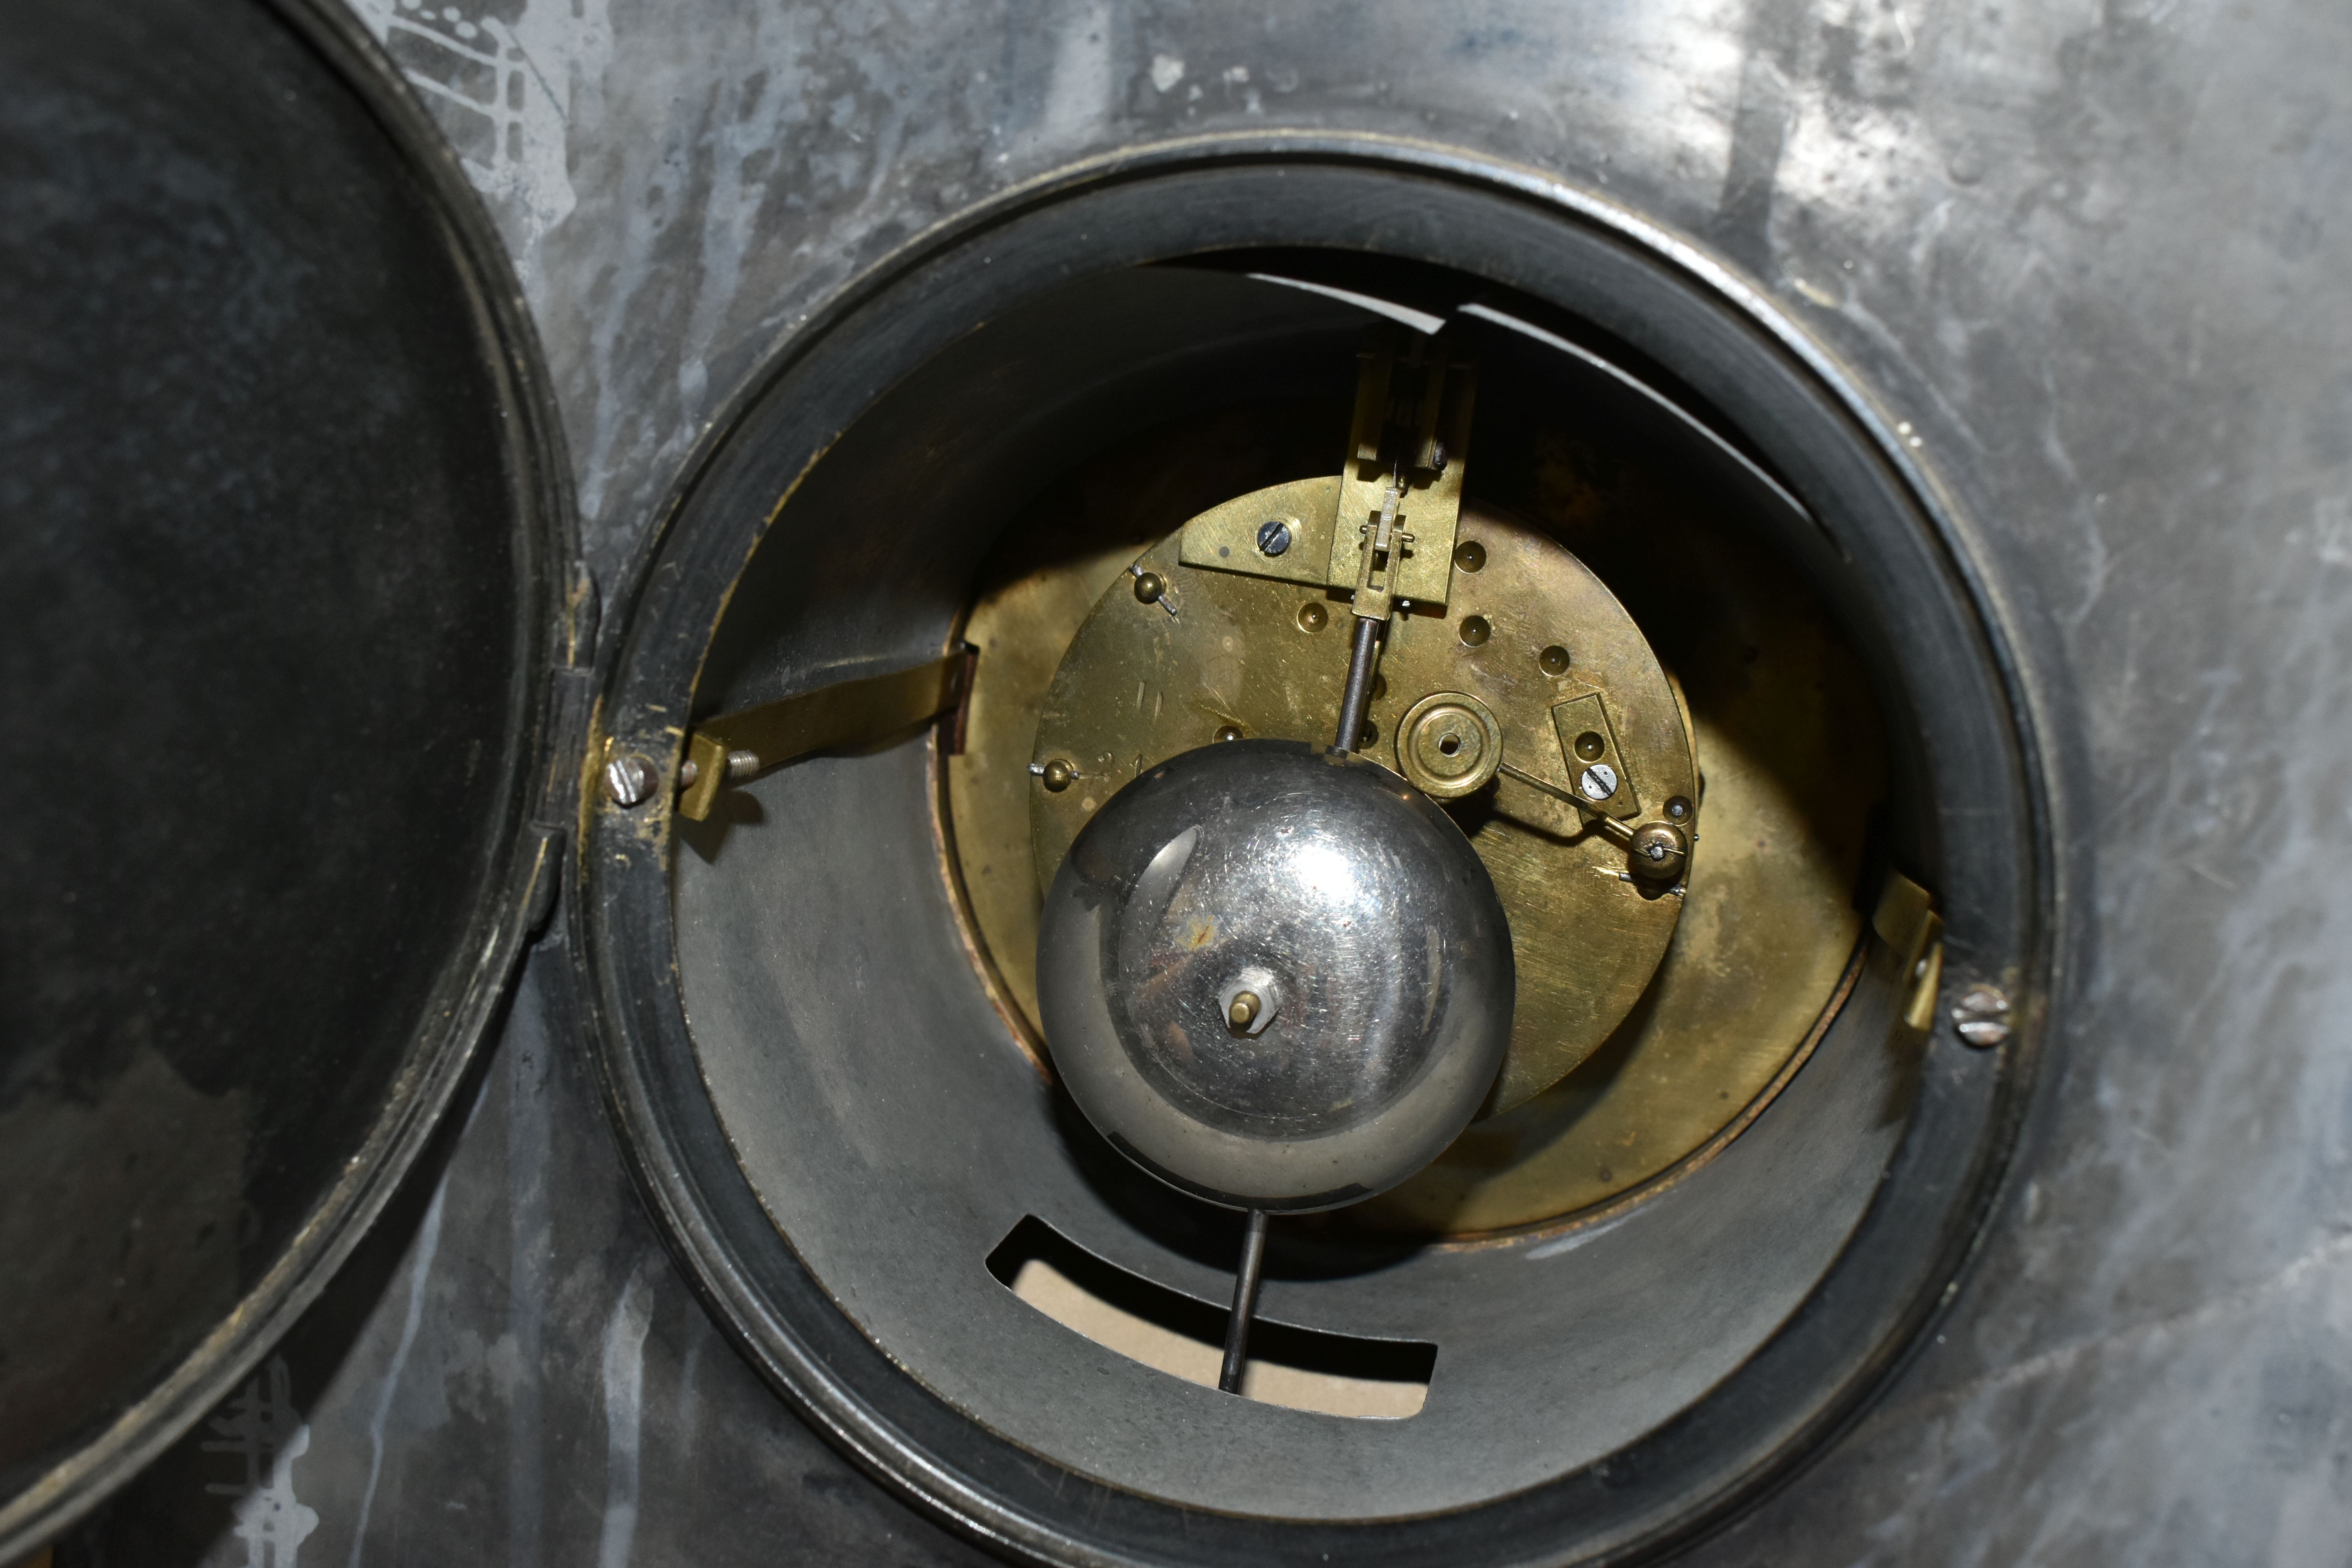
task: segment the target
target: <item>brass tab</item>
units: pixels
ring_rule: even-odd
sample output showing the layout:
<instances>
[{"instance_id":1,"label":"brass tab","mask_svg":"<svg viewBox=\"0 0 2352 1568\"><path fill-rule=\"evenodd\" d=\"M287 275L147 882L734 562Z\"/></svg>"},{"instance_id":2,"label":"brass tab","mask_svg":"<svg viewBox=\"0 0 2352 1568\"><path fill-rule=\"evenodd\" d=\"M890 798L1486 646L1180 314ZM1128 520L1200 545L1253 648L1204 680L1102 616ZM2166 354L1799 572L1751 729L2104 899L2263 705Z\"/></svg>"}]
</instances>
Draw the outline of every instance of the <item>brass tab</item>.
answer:
<instances>
[{"instance_id":1,"label":"brass tab","mask_svg":"<svg viewBox=\"0 0 2352 1568\"><path fill-rule=\"evenodd\" d=\"M1550 711L1578 805L1588 811L1625 821L1639 814L1641 804L1600 692L1591 692L1559 704ZM1604 795L1594 791L1603 784L1610 786Z\"/></svg>"},{"instance_id":2,"label":"brass tab","mask_svg":"<svg viewBox=\"0 0 2352 1568\"><path fill-rule=\"evenodd\" d=\"M708 720L689 735L681 777L690 779L679 792L677 814L697 821L707 819L723 786L740 783L804 754L876 741L956 709L967 686L968 653L961 649L938 660L904 670L842 682Z\"/></svg>"},{"instance_id":3,"label":"brass tab","mask_svg":"<svg viewBox=\"0 0 2352 1568\"><path fill-rule=\"evenodd\" d=\"M1907 1026L1923 1034L1932 1027L1942 968L1942 918L1933 910L1933 898L1927 889L1891 868L1887 871L1872 920L1872 930L1899 960L1899 973L1910 988L1904 1017Z\"/></svg>"},{"instance_id":4,"label":"brass tab","mask_svg":"<svg viewBox=\"0 0 2352 1568\"><path fill-rule=\"evenodd\" d=\"M1943 944L1939 938L1942 924L1941 916L1931 915L1929 919L1932 930L1927 948L1913 963L1912 994L1905 1013L1905 1026L1916 1033L1926 1034L1933 1029L1943 966Z\"/></svg>"},{"instance_id":5,"label":"brass tab","mask_svg":"<svg viewBox=\"0 0 2352 1568\"><path fill-rule=\"evenodd\" d=\"M1453 360L1442 339L1407 342L1402 331L1378 330L1364 353L1349 451L1339 495L1325 584L1330 587L1372 593L1374 603L1357 605L1357 615L1385 619L1389 600L1443 606L1449 597L1475 387L1474 367ZM1401 479L1385 552L1378 552L1391 487ZM1411 407L1399 406L1409 394Z\"/></svg>"},{"instance_id":6,"label":"brass tab","mask_svg":"<svg viewBox=\"0 0 2352 1568\"><path fill-rule=\"evenodd\" d=\"M1932 895L1925 888L1891 868L1886 872L1872 918L1872 929L1907 966L1916 961L1927 942L1930 921L1934 921Z\"/></svg>"},{"instance_id":7,"label":"brass tab","mask_svg":"<svg viewBox=\"0 0 2352 1568\"><path fill-rule=\"evenodd\" d=\"M1341 481L1336 474L1271 486L1227 501L1188 521L1181 531L1179 560L1187 566L1239 572L1254 576L1320 587L1324 583ZM1271 554L1261 547L1261 532L1278 521L1290 536L1281 551Z\"/></svg>"}]
</instances>

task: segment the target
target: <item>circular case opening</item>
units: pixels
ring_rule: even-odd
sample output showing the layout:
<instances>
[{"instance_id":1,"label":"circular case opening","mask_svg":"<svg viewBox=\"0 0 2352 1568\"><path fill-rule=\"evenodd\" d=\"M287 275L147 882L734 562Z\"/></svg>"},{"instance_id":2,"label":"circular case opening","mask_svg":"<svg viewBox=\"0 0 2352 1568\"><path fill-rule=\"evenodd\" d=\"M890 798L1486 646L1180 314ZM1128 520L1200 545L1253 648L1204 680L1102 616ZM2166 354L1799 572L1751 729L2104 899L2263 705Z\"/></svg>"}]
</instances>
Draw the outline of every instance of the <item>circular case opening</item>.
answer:
<instances>
[{"instance_id":1,"label":"circular case opening","mask_svg":"<svg viewBox=\"0 0 2352 1568\"><path fill-rule=\"evenodd\" d=\"M1575 1554L1688 1527L1762 1481L1854 1403L1924 1317L1967 1243L2026 1058L1906 1027L1926 954L1877 900L1889 867L1935 896L1945 993L1980 980L2026 999L2041 965L2032 784L1992 632L1973 607L1947 538L1836 385L1722 295L1602 221L1454 169L1297 149L1289 156L1179 157L1036 195L909 257L788 350L695 468L646 573L605 709L610 750L676 765L682 722L982 646L960 756L929 731L794 763L724 793L706 823L599 796L589 826L582 915L616 1100L642 1176L713 1298L778 1384L885 1477L980 1531L1052 1556L1344 1549L1361 1522L1448 1560ZM1471 489L1486 559L1528 534L1567 549L1609 586L1683 684L1706 786L1681 931L1623 1020L1557 1088L1489 1121L1392 1200L1289 1231L1270 1256L1263 1311L1278 1323L1368 1343L1435 1345L1423 1404L1405 1420L1355 1420L1219 1394L1090 1343L1012 1292L989 1264L1028 1225L1176 1298L1221 1299L1238 1224L1130 1174L1057 1096L1036 1049L1024 976L1034 930L1025 712L1089 605L1183 520L1239 493L1330 467L1364 310L1334 289L1475 325L1485 388ZM1591 1146L1615 1091L1680 1069L1684 1119L1620 1154ZM1758 935L1771 993L1706 988L1725 950ZM1709 1066L1648 1047L1741 1040ZM1576 647L1547 631L1525 648L1531 671Z\"/></svg>"}]
</instances>

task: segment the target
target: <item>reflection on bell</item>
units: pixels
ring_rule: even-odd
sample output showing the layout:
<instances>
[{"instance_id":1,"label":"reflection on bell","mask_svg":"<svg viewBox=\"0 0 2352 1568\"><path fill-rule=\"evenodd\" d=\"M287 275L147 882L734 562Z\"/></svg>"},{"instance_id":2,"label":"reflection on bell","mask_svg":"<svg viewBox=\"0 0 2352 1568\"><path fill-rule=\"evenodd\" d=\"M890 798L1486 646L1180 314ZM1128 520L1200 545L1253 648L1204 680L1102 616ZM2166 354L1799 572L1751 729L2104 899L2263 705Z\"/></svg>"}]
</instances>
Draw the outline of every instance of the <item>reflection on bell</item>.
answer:
<instances>
[{"instance_id":1,"label":"reflection on bell","mask_svg":"<svg viewBox=\"0 0 2352 1568\"><path fill-rule=\"evenodd\" d=\"M1046 1036L1061 1077L1085 1114L1121 1152L1179 1188L1231 1206L1289 1213L1328 1208L1382 1192L1419 1170L1462 1131L1492 1085L1509 1037L1516 981L1507 920L1486 869L1456 826L1408 783L1377 764L1289 741L1239 741L1182 752L1119 791L1079 835L1045 903L1037 982Z\"/></svg>"}]
</instances>

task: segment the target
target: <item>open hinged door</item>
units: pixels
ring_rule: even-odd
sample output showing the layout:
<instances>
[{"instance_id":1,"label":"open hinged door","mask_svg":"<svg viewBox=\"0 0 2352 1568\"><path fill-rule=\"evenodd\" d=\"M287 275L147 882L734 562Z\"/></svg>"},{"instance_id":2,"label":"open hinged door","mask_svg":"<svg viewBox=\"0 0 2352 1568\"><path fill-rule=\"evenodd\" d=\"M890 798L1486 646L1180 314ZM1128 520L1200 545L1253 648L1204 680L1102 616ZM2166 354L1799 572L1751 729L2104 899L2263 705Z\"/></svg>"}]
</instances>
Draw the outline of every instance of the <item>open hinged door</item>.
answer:
<instances>
[{"instance_id":1,"label":"open hinged door","mask_svg":"<svg viewBox=\"0 0 2352 1568\"><path fill-rule=\"evenodd\" d=\"M0 863L0 1562L38 1543L206 1409L315 1292L418 1152L489 1020L560 866L562 668L584 658L593 599L572 563L566 473L511 273L454 160L383 57L341 8L241 0L30 0L0 30L0 742L12 786Z\"/></svg>"}]
</instances>

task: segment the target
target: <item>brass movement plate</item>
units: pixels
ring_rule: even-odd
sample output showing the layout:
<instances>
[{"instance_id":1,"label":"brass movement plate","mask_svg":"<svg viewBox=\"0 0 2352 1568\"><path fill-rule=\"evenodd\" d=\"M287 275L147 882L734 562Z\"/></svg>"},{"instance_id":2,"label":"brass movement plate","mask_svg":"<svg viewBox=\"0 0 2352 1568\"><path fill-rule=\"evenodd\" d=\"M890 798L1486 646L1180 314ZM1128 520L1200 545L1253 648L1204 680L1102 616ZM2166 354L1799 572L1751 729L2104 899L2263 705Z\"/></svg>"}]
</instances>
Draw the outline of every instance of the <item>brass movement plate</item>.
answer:
<instances>
[{"instance_id":1,"label":"brass movement plate","mask_svg":"<svg viewBox=\"0 0 2352 1568\"><path fill-rule=\"evenodd\" d=\"M1255 575L1181 567L1173 536L1133 563L1171 584L1166 603L1140 601L1126 581L1112 583L1067 648L1045 701L1029 768L1033 852L1040 889L1049 885L1078 829L1121 787L1166 758L1231 734L1328 743L1349 660L1345 599ZM1400 720L1433 693L1466 693L1481 700L1500 723L1504 758L1565 792L1575 783L1551 710L1565 702L1603 725L1633 785L1654 800L1697 795L1686 731L1670 684L1641 633L1608 589L1559 544L1493 510L1465 508L1458 532L1485 551L1481 569L1457 573L1445 613L1402 616L1391 625L1370 717L1378 737L1365 752L1402 773L1412 771L1397 753ZM1597 1048L1633 1005L1667 948L1682 904L1679 894L1631 880L1626 855L1574 807L1508 777L1453 809L1490 873L1511 924L1518 987L1513 1037L1489 1109L1506 1110L1549 1086ZM1544 650L1566 647L1570 660L1558 675L1543 668ZM1617 795L1597 808L1616 813Z\"/></svg>"},{"instance_id":2,"label":"brass movement plate","mask_svg":"<svg viewBox=\"0 0 2352 1568\"><path fill-rule=\"evenodd\" d=\"M1841 995L1867 918L1854 899L1871 809L1885 795L1887 764L1874 696L1856 658L1804 581L1727 520L1691 504L1666 477L1565 433L1542 437L1533 478L1513 498L1613 588L1681 686L1705 773L1704 804L1681 920L1654 980L1613 1035L1562 1080L1516 1109L1475 1124L1431 1169L1383 1197L1329 1216L1324 1223L1415 1235L1470 1236L1578 1223L1669 1184L1758 1113L1797 1066ZM1010 531L985 574L963 635L980 647L963 755L941 759L947 858L973 935L1007 1015L1033 1043L1038 885L1030 832L1034 745L1054 672L1089 612L1141 552L1184 519L1275 477L1318 468L1339 435L1301 410L1281 416L1253 408L1181 425L1083 466ZM1321 636L1338 667L1347 607L1333 598Z\"/></svg>"}]
</instances>

